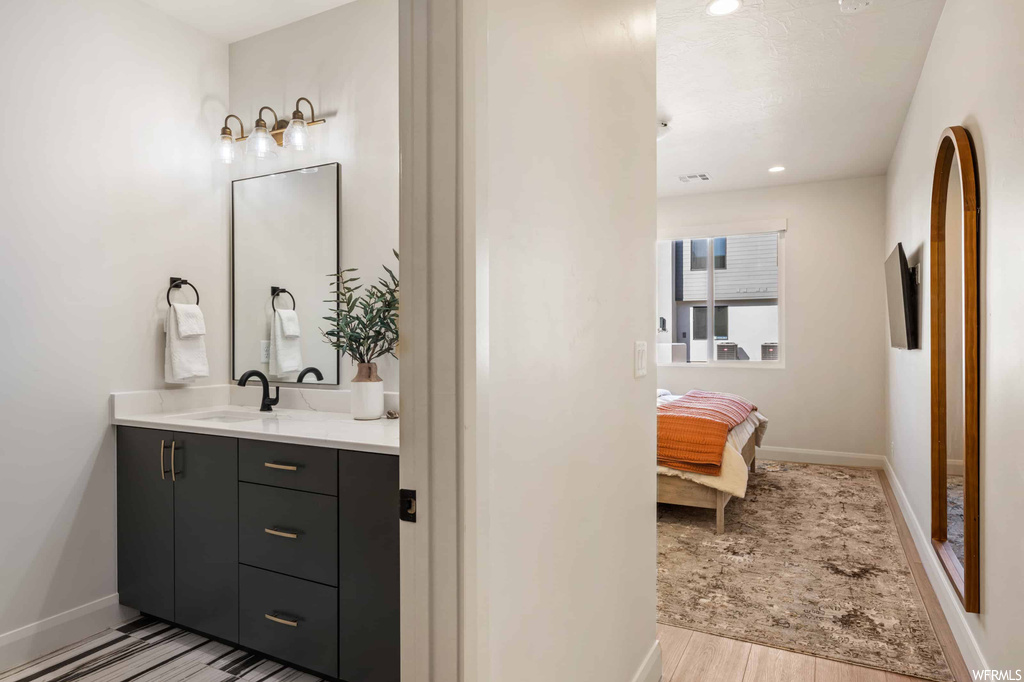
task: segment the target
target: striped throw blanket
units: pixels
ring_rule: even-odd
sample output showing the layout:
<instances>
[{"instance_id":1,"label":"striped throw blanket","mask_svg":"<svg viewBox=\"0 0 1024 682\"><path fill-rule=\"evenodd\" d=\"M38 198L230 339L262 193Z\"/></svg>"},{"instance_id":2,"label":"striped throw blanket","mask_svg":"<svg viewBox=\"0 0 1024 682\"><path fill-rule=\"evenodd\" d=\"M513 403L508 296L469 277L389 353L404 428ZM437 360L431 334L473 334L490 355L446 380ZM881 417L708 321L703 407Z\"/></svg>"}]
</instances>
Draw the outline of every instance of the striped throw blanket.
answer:
<instances>
[{"instance_id":1,"label":"striped throw blanket","mask_svg":"<svg viewBox=\"0 0 1024 682\"><path fill-rule=\"evenodd\" d=\"M722 457L729 431L747 419L751 411L758 409L754 405L735 395L694 390L681 397L658 407L658 446L657 459L659 465L683 471L714 475L720 475Z\"/></svg>"}]
</instances>

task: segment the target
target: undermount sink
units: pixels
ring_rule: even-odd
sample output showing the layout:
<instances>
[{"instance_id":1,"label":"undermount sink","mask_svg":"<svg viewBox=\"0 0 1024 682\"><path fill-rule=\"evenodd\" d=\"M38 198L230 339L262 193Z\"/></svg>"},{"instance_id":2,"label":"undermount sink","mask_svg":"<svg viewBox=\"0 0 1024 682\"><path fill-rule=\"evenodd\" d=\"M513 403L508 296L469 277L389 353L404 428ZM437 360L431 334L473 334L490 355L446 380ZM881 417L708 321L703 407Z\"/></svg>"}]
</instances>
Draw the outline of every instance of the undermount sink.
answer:
<instances>
[{"instance_id":1,"label":"undermount sink","mask_svg":"<svg viewBox=\"0 0 1024 682\"><path fill-rule=\"evenodd\" d=\"M221 423L235 423L264 420L278 417L273 412L250 412L238 410L221 410L219 411L203 412L186 414L181 416L190 420L199 421L209 421Z\"/></svg>"}]
</instances>

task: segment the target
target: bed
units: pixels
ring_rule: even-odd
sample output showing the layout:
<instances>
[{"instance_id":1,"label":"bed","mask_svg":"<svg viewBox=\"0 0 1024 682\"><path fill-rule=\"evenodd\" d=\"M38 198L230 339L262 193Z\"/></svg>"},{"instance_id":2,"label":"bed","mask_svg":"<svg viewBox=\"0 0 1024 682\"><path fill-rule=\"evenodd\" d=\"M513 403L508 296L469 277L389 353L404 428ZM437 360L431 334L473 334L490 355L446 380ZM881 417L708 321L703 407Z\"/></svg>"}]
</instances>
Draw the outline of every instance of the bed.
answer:
<instances>
[{"instance_id":1,"label":"bed","mask_svg":"<svg viewBox=\"0 0 1024 682\"><path fill-rule=\"evenodd\" d=\"M730 430L722 457L721 473L717 476L684 471L658 466L658 503L713 509L716 511L716 534L724 533L724 509L733 497L745 497L748 474L756 469L756 447L761 445L767 426L767 419L755 409L748 415L747 419ZM665 391L659 391L658 404L661 405L681 397Z\"/></svg>"}]
</instances>

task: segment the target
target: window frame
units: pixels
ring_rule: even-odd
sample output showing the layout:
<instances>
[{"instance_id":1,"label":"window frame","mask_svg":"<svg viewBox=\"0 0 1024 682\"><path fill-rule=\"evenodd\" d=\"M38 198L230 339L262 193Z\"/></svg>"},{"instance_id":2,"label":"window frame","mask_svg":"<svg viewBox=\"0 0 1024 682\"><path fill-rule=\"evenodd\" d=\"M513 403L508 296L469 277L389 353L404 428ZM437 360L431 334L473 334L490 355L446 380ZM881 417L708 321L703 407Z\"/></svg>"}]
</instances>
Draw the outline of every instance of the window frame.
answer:
<instances>
[{"instance_id":1,"label":"window frame","mask_svg":"<svg viewBox=\"0 0 1024 682\"><path fill-rule=\"evenodd\" d=\"M778 234L777 255L778 279L778 319L779 330L778 349L779 359L774 361L717 360L715 335L711 333L715 328L714 310L717 306L714 296L714 275L717 270L726 268L707 267L707 284L707 299L705 303L709 311L707 349L707 362L680 362L658 363L658 367L717 368L744 368L756 370L773 370L786 368L785 281L785 245L788 223L787 219L770 219L757 221L664 229L658 230L658 241L698 240L703 239L708 240L709 261L714 262L714 239L774 232Z\"/></svg>"}]
</instances>

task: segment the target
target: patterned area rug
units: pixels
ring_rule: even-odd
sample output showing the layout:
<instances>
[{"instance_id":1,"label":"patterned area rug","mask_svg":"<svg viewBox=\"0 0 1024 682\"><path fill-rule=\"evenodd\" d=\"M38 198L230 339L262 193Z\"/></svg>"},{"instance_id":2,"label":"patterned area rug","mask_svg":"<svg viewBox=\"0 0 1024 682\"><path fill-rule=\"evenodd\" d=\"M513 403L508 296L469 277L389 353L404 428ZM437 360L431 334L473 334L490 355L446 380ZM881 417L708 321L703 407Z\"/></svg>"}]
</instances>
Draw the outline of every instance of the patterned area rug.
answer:
<instances>
[{"instance_id":1,"label":"patterned area rug","mask_svg":"<svg viewBox=\"0 0 1024 682\"><path fill-rule=\"evenodd\" d=\"M726 533L715 536L714 510L658 505L658 621L689 629L912 676L947 682L953 679L918 592L875 470L761 461L751 476L746 499L733 499L726 508Z\"/></svg>"},{"instance_id":2,"label":"patterned area rug","mask_svg":"<svg viewBox=\"0 0 1024 682\"><path fill-rule=\"evenodd\" d=\"M291 668L253 653L211 640L147 616L142 616L115 629L107 630L90 638L8 672L0 675L1 682L311 682L322 682L321 678Z\"/></svg>"}]
</instances>

